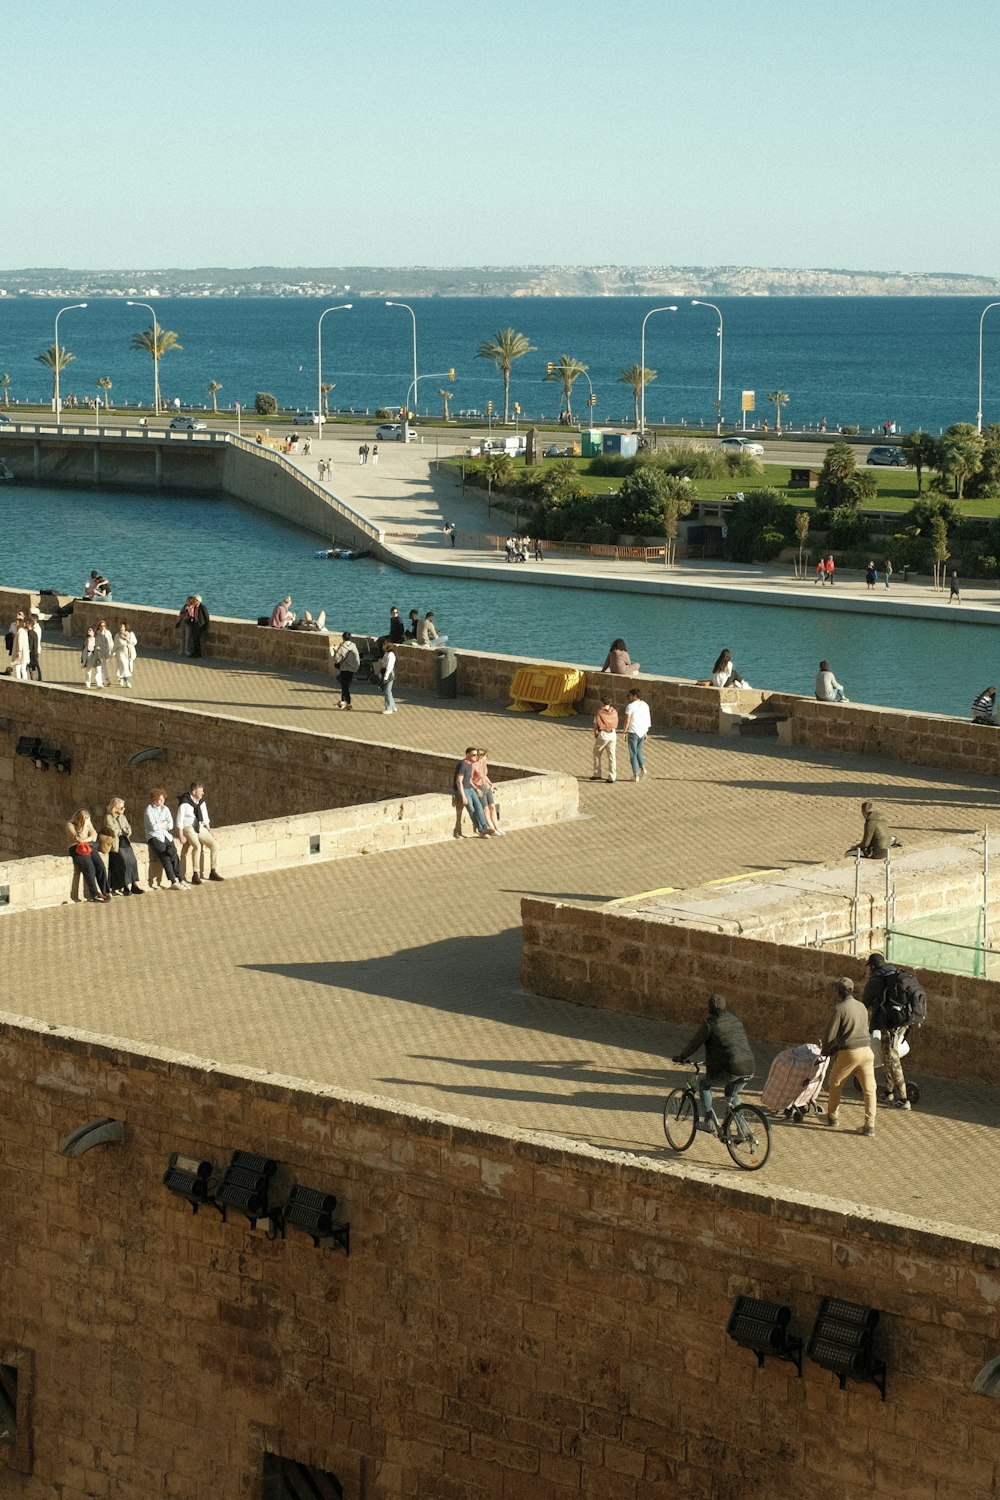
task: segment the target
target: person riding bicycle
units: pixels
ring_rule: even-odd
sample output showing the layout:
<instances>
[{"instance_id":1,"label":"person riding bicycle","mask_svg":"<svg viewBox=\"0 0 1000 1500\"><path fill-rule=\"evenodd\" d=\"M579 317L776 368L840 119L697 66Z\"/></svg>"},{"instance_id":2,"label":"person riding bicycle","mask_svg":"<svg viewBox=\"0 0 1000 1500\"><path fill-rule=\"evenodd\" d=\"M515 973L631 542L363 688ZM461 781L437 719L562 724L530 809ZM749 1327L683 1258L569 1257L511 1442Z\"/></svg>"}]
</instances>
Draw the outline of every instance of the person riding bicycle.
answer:
<instances>
[{"instance_id":1,"label":"person riding bicycle","mask_svg":"<svg viewBox=\"0 0 1000 1500\"><path fill-rule=\"evenodd\" d=\"M712 1100L712 1088L723 1088L731 1107L738 1105L741 1086L754 1076L755 1061L742 1021L728 1010L725 999L716 993L708 998L708 1014L696 1033L677 1056L672 1059L675 1063L687 1063L695 1052L704 1045L706 1074L699 1082L703 1111L699 1129L712 1132L715 1128Z\"/></svg>"}]
</instances>

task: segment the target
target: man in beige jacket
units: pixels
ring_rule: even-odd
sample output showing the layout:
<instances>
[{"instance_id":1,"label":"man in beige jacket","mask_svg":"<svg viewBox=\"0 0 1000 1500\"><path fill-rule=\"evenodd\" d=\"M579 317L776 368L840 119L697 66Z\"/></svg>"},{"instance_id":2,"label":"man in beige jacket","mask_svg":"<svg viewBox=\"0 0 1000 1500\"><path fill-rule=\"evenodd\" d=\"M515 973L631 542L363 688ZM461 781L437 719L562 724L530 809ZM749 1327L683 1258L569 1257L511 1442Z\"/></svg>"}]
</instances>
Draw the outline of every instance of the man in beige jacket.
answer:
<instances>
[{"instance_id":1,"label":"man in beige jacket","mask_svg":"<svg viewBox=\"0 0 1000 1500\"><path fill-rule=\"evenodd\" d=\"M851 1077L858 1076L864 1099L864 1123L857 1133L867 1137L874 1137L877 1099L874 1069L874 1057L868 1026L868 1014L863 1004L855 997L853 981L848 977L834 981L837 998L831 1010L822 1039L822 1053L832 1058L827 1082L828 1098L827 1124L835 1128L839 1123L838 1113L844 1086Z\"/></svg>"}]
</instances>

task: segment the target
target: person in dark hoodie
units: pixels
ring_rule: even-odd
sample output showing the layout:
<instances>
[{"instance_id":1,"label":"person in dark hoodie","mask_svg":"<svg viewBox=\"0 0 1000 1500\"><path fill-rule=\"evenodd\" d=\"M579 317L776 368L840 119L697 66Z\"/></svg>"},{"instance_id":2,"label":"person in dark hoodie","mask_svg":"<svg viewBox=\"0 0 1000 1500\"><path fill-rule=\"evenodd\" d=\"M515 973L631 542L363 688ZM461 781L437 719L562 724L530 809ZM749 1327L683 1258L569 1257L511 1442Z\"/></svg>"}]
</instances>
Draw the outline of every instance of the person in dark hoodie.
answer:
<instances>
[{"instance_id":1,"label":"person in dark hoodie","mask_svg":"<svg viewBox=\"0 0 1000 1500\"><path fill-rule=\"evenodd\" d=\"M708 1001L708 1014L695 1034L673 1061L679 1063L687 1062L699 1048L704 1047L706 1074L699 1082L704 1116L698 1125L700 1129L710 1131L714 1129L712 1098L712 1088L724 1088L726 1097L734 1108L738 1104L741 1087L754 1075L755 1061L742 1021L728 1011L725 999L717 994L711 994Z\"/></svg>"}]
</instances>

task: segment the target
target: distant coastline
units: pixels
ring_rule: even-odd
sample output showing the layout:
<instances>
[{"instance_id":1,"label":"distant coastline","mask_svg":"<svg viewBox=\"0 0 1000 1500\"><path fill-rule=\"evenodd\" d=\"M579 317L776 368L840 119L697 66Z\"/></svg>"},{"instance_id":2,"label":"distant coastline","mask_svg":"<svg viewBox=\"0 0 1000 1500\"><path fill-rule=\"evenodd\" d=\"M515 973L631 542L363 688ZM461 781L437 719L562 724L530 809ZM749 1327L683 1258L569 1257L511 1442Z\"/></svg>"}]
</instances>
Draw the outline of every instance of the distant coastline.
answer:
<instances>
[{"instance_id":1,"label":"distant coastline","mask_svg":"<svg viewBox=\"0 0 1000 1500\"><path fill-rule=\"evenodd\" d=\"M772 268L741 266L538 266L438 268L417 267L312 267L74 269L45 267L0 271L0 298L97 297L239 297L314 298L347 293L360 298L397 297L501 298L606 297L940 297L945 296L1000 297L1000 280L963 273L931 273Z\"/></svg>"}]
</instances>

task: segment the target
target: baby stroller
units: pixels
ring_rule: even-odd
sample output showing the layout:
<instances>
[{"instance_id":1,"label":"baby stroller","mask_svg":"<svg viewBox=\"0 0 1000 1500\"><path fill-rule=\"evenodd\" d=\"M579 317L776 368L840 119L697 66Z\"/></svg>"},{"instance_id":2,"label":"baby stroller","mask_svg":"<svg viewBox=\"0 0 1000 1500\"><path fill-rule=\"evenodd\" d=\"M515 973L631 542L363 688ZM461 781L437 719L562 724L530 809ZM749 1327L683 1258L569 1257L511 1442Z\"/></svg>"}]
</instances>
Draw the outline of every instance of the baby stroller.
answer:
<instances>
[{"instance_id":1,"label":"baby stroller","mask_svg":"<svg viewBox=\"0 0 1000 1500\"><path fill-rule=\"evenodd\" d=\"M358 682L378 683L380 679L376 671L376 664L381 658L381 654L378 649L378 638L370 636L355 636L354 640L359 650L359 667L355 677Z\"/></svg>"},{"instance_id":2,"label":"baby stroller","mask_svg":"<svg viewBox=\"0 0 1000 1500\"><path fill-rule=\"evenodd\" d=\"M761 1097L761 1104L772 1113L783 1113L785 1118L800 1124L810 1112L824 1113L817 1097L824 1086L830 1058L824 1057L816 1043L807 1043L786 1049L777 1055L772 1064Z\"/></svg>"}]
</instances>

